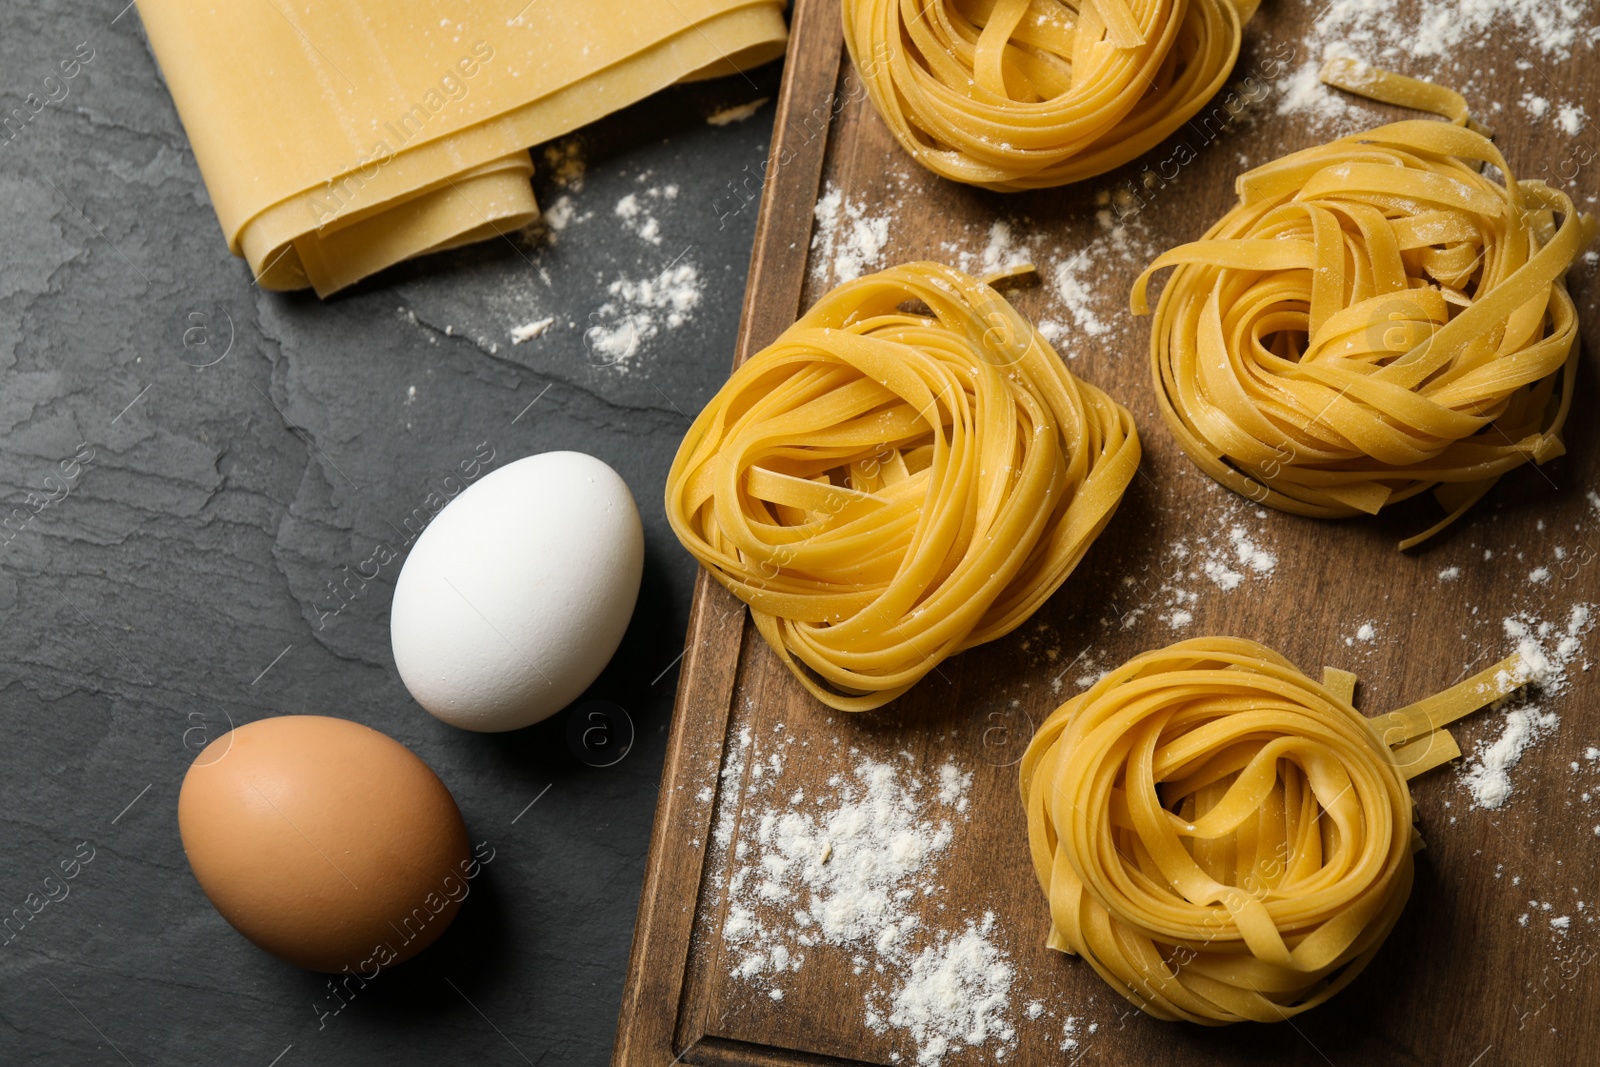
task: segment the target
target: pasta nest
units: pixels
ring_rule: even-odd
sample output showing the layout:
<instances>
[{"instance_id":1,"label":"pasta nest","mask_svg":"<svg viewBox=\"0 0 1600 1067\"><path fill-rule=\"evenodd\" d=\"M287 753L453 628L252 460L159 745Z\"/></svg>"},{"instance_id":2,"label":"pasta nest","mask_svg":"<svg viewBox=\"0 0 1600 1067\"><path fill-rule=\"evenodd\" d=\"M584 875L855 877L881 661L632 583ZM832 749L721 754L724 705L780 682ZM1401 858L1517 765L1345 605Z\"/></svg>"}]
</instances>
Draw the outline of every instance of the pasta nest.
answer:
<instances>
[{"instance_id":1,"label":"pasta nest","mask_svg":"<svg viewBox=\"0 0 1600 1067\"><path fill-rule=\"evenodd\" d=\"M1409 548L1454 521L1505 473L1525 462L1543 463L1564 453L1561 433L1573 395L1578 353L1577 313L1564 281L1566 271L1594 235L1594 219L1580 214L1566 195L1538 181L1517 181L1497 148L1475 128L1426 120L1400 122L1289 155L1239 177L1239 202L1199 240L1164 253L1142 275L1131 294L1135 313L1148 313L1146 289L1152 271L1175 266L1156 309L1152 330L1153 372L1162 414L1186 453L1213 478L1260 503L1295 514L1326 518L1369 513L1432 488L1447 514L1442 522L1401 544ZM1481 171L1486 162L1506 177L1503 186ZM1432 86L1382 75L1417 92Z\"/></svg>"},{"instance_id":2,"label":"pasta nest","mask_svg":"<svg viewBox=\"0 0 1600 1067\"><path fill-rule=\"evenodd\" d=\"M1319 685L1262 644L1232 638L1200 638L1137 656L1058 708L1037 731L1020 766L1032 859L1053 918L1049 946L1085 957L1108 983L1153 1017L1215 1025L1245 1020L1277 1022L1319 1004L1344 987L1369 963L1397 921L1412 889L1415 847L1408 779L1461 753L1443 725L1511 691L1528 677L1514 656L1445 693L1369 721L1351 706L1355 676L1331 669Z\"/></svg>"},{"instance_id":3,"label":"pasta nest","mask_svg":"<svg viewBox=\"0 0 1600 1067\"><path fill-rule=\"evenodd\" d=\"M741 365L693 423L667 475L666 512L676 536L714 577L748 605L759 632L811 693L832 708L855 711L878 707L903 693L949 655L1002 636L1023 622L1062 584L1114 513L1137 467L1141 449L1130 413L1098 389L1075 378L1028 321L989 285L948 266L912 262L834 288L771 345Z\"/></svg>"},{"instance_id":4,"label":"pasta nest","mask_svg":"<svg viewBox=\"0 0 1600 1067\"><path fill-rule=\"evenodd\" d=\"M1191 119L1221 87L1239 58L1242 25L1258 6L1250 0L843 0L844 39L871 99L900 144L919 162L942 177L1006 192L1056 186L1102 174L1143 154Z\"/></svg>"}]
</instances>

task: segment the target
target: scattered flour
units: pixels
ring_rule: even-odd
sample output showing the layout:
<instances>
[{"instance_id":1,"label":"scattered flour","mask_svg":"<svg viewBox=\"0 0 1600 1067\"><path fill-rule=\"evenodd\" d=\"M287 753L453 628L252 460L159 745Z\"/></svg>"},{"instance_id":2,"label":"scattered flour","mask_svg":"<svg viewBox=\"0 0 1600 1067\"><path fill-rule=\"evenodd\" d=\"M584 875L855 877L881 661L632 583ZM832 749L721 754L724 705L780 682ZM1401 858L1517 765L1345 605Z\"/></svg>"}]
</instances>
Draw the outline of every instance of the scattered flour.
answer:
<instances>
[{"instance_id":1,"label":"scattered flour","mask_svg":"<svg viewBox=\"0 0 1600 1067\"><path fill-rule=\"evenodd\" d=\"M1583 652L1583 638L1593 626L1594 604L1573 604L1563 626L1521 614L1503 619L1504 634L1515 645L1521 661L1511 681L1532 688L1512 695L1499 705L1504 710L1500 735L1491 742L1480 745L1459 775L1477 808L1500 809L1514 795L1511 773L1531 745L1559 729L1559 715L1532 701L1534 692L1545 702L1563 693L1568 686L1567 669Z\"/></svg>"},{"instance_id":2,"label":"scattered flour","mask_svg":"<svg viewBox=\"0 0 1600 1067\"><path fill-rule=\"evenodd\" d=\"M542 213L541 220L545 229L553 235L558 234L565 230L576 218L576 206L571 196L563 194L545 208Z\"/></svg>"},{"instance_id":3,"label":"scattered flour","mask_svg":"<svg viewBox=\"0 0 1600 1067\"><path fill-rule=\"evenodd\" d=\"M753 741L751 728L745 727L740 730L737 746L731 750L719 775L723 785L737 791L742 780L746 761L751 751ZM725 853L731 846L737 826L738 806L734 804L724 804L718 812L712 835L713 843L721 853ZM710 786L706 786L700 794L708 803L716 791Z\"/></svg>"},{"instance_id":4,"label":"scattered flour","mask_svg":"<svg viewBox=\"0 0 1600 1067\"><path fill-rule=\"evenodd\" d=\"M1109 192L1102 191L1096 217L1101 232L1068 258L1057 261L1045 276L1055 297L1064 310L1068 323L1045 319L1037 325L1042 335L1068 358L1075 358L1082 349L1073 342L1087 339L1104 346L1127 329L1132 320L1124 294L1099 284L1107 269L1117 263L1142 270L1156 254L1144 221L1135 213L1119 219Z\"/></svg>"},{"instance_id":5,"label":"scattered flour","mask_svg":"<svg viewBox=\"0 0 1600 1067\"><path fill-rule=\"evenodd\" d=\"M1056 295L1065 306L1073 321L1081 332L1091 338L1099 337L1109 332L1110 326L1096 314L1094 307L1095 287L1083 279L1083 274L1097 275L1099 267L1093 262L1079 257L1058 263L1055 267L1052 278Z\"/></svg>"},{"instance_id":6,"label":"scattered flour","mask_svg":"<svg viewBox=\"0 0 1600 1067\"><path fill-rule=\"evenodd\" d=\"M1263 521L1268 512L1223 489L1209 486L1207 491L1216 493L1217 506L1208 521L1215 524L1211 531L1196 527L1168 543L1156 561L1146 565L1141 574L1125 573L1116 595L1107 605L1109 611L1098 620L1104 629L1132 630L1151 616L1175 632L1192 626L1202 597L1213 588L1228 595L1251 581L1270 579L1277 568L1277 555L1268 548L1260 531L1254 530L1247 523ZM1068 675L1073 673L1079 690L1094 684L1103 673L1092 644L1077 655L1050 682L1052 690L1059 694Z\"/></svg>"},{"instance_id":7,"label":"scattered flour","mask_svg":"<svg viewBox=\"0 0 1600 1067\"><path fill-rule=\"evenodd\" d=\"M828 280L827 272L831 266L831 285L853 280L879 267L889 237L890 217L868 215L862 204L850 202L836 185L830 183L814 209L816 225L812 243L814 268L822 282Z\"/></svg>"},{"instance_id":8,"label":"scattered flour","mask_svg":"<svg viewBox=\"0 0 1600 1067\"><path fill-rule=\"evenodd\" d=\"M1376 631L1374 627L1371 623L1366 623L1359 628L1356 635L1356 639L1365 642L1370 642L1376 639Z\"/></svg>"},{"instance_id":9,"label":"scattered flour","mask_svg":"<svg viewBox=\"0 0 1600 1067\"><path fill-rule=\"evenodd\" d=\"M535 339L543 335L556 321L552 316L543 319L532 321L523 325L515 327L509 332L513 344L521 344L527 341Z\"/></svg>"},{"instance_id":10,"label":"scattered flour","mask_svg":"<svg viewBox=\"0 0 1600 1067\"><path fill-rule=\"evenodd\" d=\"M982 277L1032 262L1032 254L1026 242L1017 242L1011 223L1002 219L994 222L990 228L988 242L979 260L977 273Z\"/></svg>"},{"instance_id":11,"label":"scattered flour","mask_svg":"<svg viewBox=\"0 0 1600 1067\"><path fill-rule=\"evenodd\" d=\"M1568 686L1567 668L1583 650L1583 639L1593 626L1595 605L1579 603L1572 605L1563 625L1541 620L1525 613L1505 618L1502 624L1506 637L1515 643L1522 662L1514 679L1520 683L1531 683L1552 696L1561 694Z\"/></svg>"},{"instance_id":12,"label":"scattered flour","mask_svg":"<svg viewBox=\"0 0 1600 1067\"><path fill-rule=\"evenodd\" d=\"M1577 45L1600 39L1592 0L1425 0L1399 8L1390 0L1332 0L1321 9L1311 36L1319 43L1339 42L1371 52L1370 59L1399 55L1451 60L1472 46L1510 31L1519 44L1552 59L1568 59Z\"/></svg>"},{"instance_id":13,"label":"scattered flour","mask_svg":"<svg viewBox=\"0 0 1600 1067\"><path fill-rule=\"evenodd\" d=\"M1594 0L1423 0L1397 7L1392 0L1332 0L1321 6L1314 25L1302 42L1305 61L1288 77L1278 106L1279 114L1294 114L1325 131L1346 132L1347 120L1370 112L1355 98L1319 84L1318 72L1324 59L1345 56L1404 73L1428 78L1469 93L1486 57L1484 51L1512 40L1521 60L1515 65L1519 71L1536 71L1535 57L1558 63L1569 61L1579 48L1600 40L1600 5ZM1537 119L1559 106L1531 92L1521 102ZM1369 125L1364 117L1357 126Z\"/></svg>"},{"instance_id":14,"label":"scattered flour","mask_svg":"<svg viewBox=\"0 0 1600 1067\"><path fill-rule=\"evenodd\" d=\"M1202 566L1203 573L1225 592L1230 592L1237 588L1245 579L1245 575L1240 572L1233 570L1229 564L1212 559L1204 562Z\"/></svg>"},{"instance_id":15,"label":"scattered flour","mask_svg":"<svg viewBox=\"0 0 1600 1067\"><path fill-rule=\"evenodd\" d=\"M625 369L631 365L645 344L665 331L676 330L690 320L701 301L704 283L693 262L679 261L652 278L640 279L617 278L607 289L609 299L590 315L591 327L584 333L593 363Z\"/></svg>"},{"instance_id":16,"label":"scattered flour","mask_svg":"<svg viewBox=\"0 0 1600 1067\"><path fill-rule=\"evenodd\" d=\"M1284 88L1276 109L1280 115L1289 115L1303 112L1316 112L1324 121L1345 116L1348 108L1348 97L1330 92L1320 81L1320 61L1314 59L1304 64L1284 80Z\"/></svg>"},{"instance_id":17,"label":"scattered flour","mask_svg":"<svg viewBox=\"0 0 1600 1067\"><path fill-rule=\"evenodd\" d=\"M1377 627L1371 622L1365 622L1360 625L1352 636L1344 637L1345 646L1351 646L1357 642L1368 644L1375 642L1378 636Z\"/></svg>"},{"instance_id":18,"label":"scattered flour","mask_svg":"<svg viewBox=\"0 0 1600 1067\"><path fill-rule=\"evenodd\" d=\"M706 117L706 123L712 126L720 127L747 120L755 114L769 101L769 97L763 97L748 103L720 108Z\"/></svg>"},{"instance_id":19,"label":"scattered flour","mask_svg":"<svg viewBox=\"0 0 1600 1067\"><path fill-rule=\"evenodd\" d=\"M969 924L965 932L924 949L912 962L904 985L895 991L886 1023L909 1030L918 1047L918 1065L937 1065L948 1052L967 1047L980 1049L993 1037L1002 1047L1015 1042L1014 1028L1004 1020L1008 1012L1008 996L1014 973L1012 965L988 939L996 920L991 911L977 924Z\"/></svg>"},{"instance_id":20,"label":"scattered flour","mask_svg":"<svg viewBox=\"0 0 1600 1067\"><path fill-rule=\"evenodd\" d=\"M952 807L959 813L966 813L969 802L967 796L973 782L973 772L962 773L954 764L946 763L939 767L939 796L941 804Z\"/></svg>"},{"instance_id":21,"label":"scattered flour","mask_svg":"<svg viewBox=\"0 0 1600 1067\"><path fill-rule=\"evenodd\" d=\"M1248 530L1243 525L1234 525L1229 532L1229 539L1233 547L1238 562L1258 574L1270 574L1275 570L1277 562L1276 556L1251 541Z\"/></svg>"},{"instance_id":22,"label":"scattered flour","mask_svg":"<svg viewBox=\"0 0 1600 1067\"><path fill-rule=\"evenodd\" d=\"M1016 1043L1009 999L1015 968L998 940L993 913L965 922L960 929L939 929L921 920L928 903L944 894L938 867L968 809L973 775L947 762L925 780L906 753L903 761L879 762L850 749L855 767L830 777L823 795L810 797L781 785L783 754L794 737L780 737L763 756L746 729L722 773L725 780L750 772L743 814L719 818L712 835L722 856L731 856L724 938L730 974L779 1000L787 978L803 968L809 953L825 947L848 954L853 970L871 983L862 1003L863 1025L877 1033L902 1032L916 1045L916 1063L931 1067L958 1050L983 1048L987 1059L1001 1059Z\"/></svg>"},{"instance_id":23,"label":"scattered flour","mask_svg":"<svg viewBox=\"0 0 1600 1067\"><path fill-rule=\"evenodd\" d=\"M1501 736L1490 745L1481 748L1464 773L1463 780L1478 807L1497 810L1511 797L1513 790L1510 773L1530 745L1544 735L1554 731L1560 725L1556 713L1542 711L1538 706L1527 705L1506 711Z\"/></svg>"},{"instance_id":24,"label":"scattered flour","mask_svg":"<svg viewBox=\"0 0 1600 1067\"><path fill-rule=\"evenodd\" d=\"M641 239L655 245L662 244L660 222L652 212L653 208L675 200L680 189L675 183L662 187L651 188L642 193L629 193L619 199L613 209L613 214L622 221L624 228Z\"/></svg>"},{"instance_id":25,"label":"scattered flour","mask_svg":"<svg viewBox=\"0 0 1600 1067\"><path fill-rule=\"evenodd\" d=\"M1141 580L1129 575L1122 582L1141 602L1118 616L1121 630L1132 629L1154 607L1158 618L1174 630L1185 629L1194 622L1194 607L1199 604L1204 579L1223 593L1232 593L1251 578L1270 578L1277 567L1277 556L1258 542L1259 537L1239 521L1252 510L1231 495L1222 499L1221 528L1214 533L1194 533L1169 543L1158 565L1158 576ZM1110 617L1104 617L1101 624L1110 626ZM1093 682L1079 679L1080 687Z\"/></svg>"}]
</instances>

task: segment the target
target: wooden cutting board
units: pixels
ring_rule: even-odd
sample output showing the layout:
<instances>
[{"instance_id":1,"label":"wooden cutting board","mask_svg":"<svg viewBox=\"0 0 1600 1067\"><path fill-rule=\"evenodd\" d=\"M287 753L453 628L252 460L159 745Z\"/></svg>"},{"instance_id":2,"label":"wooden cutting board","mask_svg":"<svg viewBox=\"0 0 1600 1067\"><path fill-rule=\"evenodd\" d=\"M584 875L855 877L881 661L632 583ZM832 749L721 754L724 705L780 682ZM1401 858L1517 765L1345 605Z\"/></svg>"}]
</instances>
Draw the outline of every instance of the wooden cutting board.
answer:
<instances>
[{"instance_id":1,"label":"wooden cutting board","mask_svg":"<svg viewBox=\"0 0 1600 1067\"><path fill-rule=\"evenodd\" d=\"M1127 288L1150 256L1198 235L1232 204L1239 171L1327 138L1302 116L1277 112L1282 85L1228 124L1191 125L1141 162L1080 186L1007 197L941 181L912 164L874 113L842 46L838 0L798 0L768 171L717 190L719 212L762 196L737 358L765 346L830 284L838 248L814 241L814 205L833 190L866 220L888 219L875 267L921 258L977 264L1003 219L1046 276L1009 292L1025 315L1057 325L1071 370L1123 400L1140 423L1146 458L1113 523L1067 583L1030 623L1006 638L948 661L896 704L855 717L813 702L764 645L738 601L702 573L695 599L614 1059L616 1065L916 1063L920 1044L905 1027L867 1025L866 1009L905 976L861 967L858 949L815 944L774 1000L772 984L733 975L738 956L724 932L739 850L776 794L753 770L781 749L783 788L824 803L832 779L866 757L927 776L944 763L972 775L968 803L934 872L938 890L916 905L928 936L994 915L990 936L1012 967L1007 1039L946 1052L944 1064L1073 1062L1116 1064L1535 1064L1600 1062L1600 983L1594 915L1600 904L1600 759L1600 704L1586 663L1600 636L1580 634L1566 691L1541 702L1560 719L1512 769L1513 797L1495 811L1474 805L1460 761L1413 784L1425 848L1408 910L1372 968L1331 1003L1287 1023L1210 1029L1155 1021L1132 1010L1081 961L1046 949L1047 911L1029 863L1014 768L1032 728L1085 680L1141 651L1187 637L1221 633L1265 641L1314 675L1327 663L1359 674L1358 706L1375 715L1436 691L1510 652L1506 617L1551 621L1559 640L1574 607L1600 600L1600 517L1594 364L1582 368L1565 459L1512 473L1461 523L1417 552L1398 553L1395 542L1435 520L1432 500L1416 501L1378 519L1326 523L1260 510L1209 482L1178 449L1157 415L1149 371L1148 322L1126 313ZM1466 90L1515 167L1560 183L1592 211L1600 183L1600 133L1589 123L1573 136L1520 102L1532 77L1551 101L1586 101L1600 119L1600 66L1581 45L1571 63L1550 64L1508 30L1496 32ZM1232 89L1297 47L1284 79L1310 58L1302 43L1313 9L1270 0L1250 27ZM1485 711L1456 728L1467 758L1499 737L1505 720ZM1572 277L1586 338L1600 340L1593 264ZM1062 1048L1069 1015L1077 1044Z\"/></svg>"}]
</instances>

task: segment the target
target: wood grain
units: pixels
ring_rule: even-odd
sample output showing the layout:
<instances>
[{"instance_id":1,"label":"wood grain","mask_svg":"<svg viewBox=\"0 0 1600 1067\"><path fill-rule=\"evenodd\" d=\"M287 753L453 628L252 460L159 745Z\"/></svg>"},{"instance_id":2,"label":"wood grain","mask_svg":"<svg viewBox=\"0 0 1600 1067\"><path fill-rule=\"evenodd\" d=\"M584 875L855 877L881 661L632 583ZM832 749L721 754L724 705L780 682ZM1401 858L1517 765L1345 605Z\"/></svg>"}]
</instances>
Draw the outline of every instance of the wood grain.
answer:
<instances>
[{"instance_id":1,"label":"wood grain","mask_svg":"<svg viewBox=\"0 0 1600 1067\"><path fill-rule=\"evenodd\" d=\"M1572 662L1570 688L1547 703L1562 723L1515 767L1513 800L1495 812L1473 808L1457 763L1413 783L1426 848L1409 908L1373 967L1336 1000L1285 1025L1211 1029L1158 1022L1133 1011L1081 961L1043 948L1048 918L1029 864L1014 771L1031 729L1087 676L1182 637L1213 633L1253 638L1278 648L1312 675L1326 663L1359 673L1358 706L1373 715L1439 690L1510 651L1502 620L1520 614L1564 624L1573 605L1600 601L1600 512L1585 496L1600 480L1596 462L1596 373L1582 367L1565 459L1508 476L1462 523L1414 554L1393 546L1437 516L1431 501L1416 501L1374 520L1324 523L1260 510L1208 481L1177 448L1157 415L1149 373L1148 321L1127 315L1125 293L1149 254L1197 236L1231 204L1238 171L1325 139L1325 132L1275 109L1276 95L1248 107L1222 130L1200 119L1142 161L1081 186L1008 197L940 181L909 162L873 112L840 43L838 0L799 0L746 294L738 360L766 344L831 284L830 265L812 257L813 205L827 186L893 220L883 263L981 253L996 219L1006 219L1043 268L1063 263L1093 291L1090 327L1070 313L1051 281L1010 292L1024 314L1068 327L1060 347L1072 370L1127 403L1141 427L1146 459L1115 520L1062 590L1016 634L948 661L894 705L859 717L833 712L810 699L754 633L740 604L703 574L698 587L613 1063L621 1067L709 1064L802 1065L916 1062L916 1049L904 1032L866 1028L862 1000L883 981L854 973L850 953L817 946L777 1000L731 974L723 936L730 850L713 843L716 827L745 834L751 760L731 758L744 730L759 748L779 731L809 744L790 748L783 779L814 793L842 769L842 748L886 760L903 751L922 768L949 761L973 773L971 812L938 870L946 909L925 919L949 928L991 910L1014 970L1015 1063L1272 1064L1531 1064L1600 1062L1600 988L1592 919L1600 899L1600 764L1583 753L1600 742L1600 706L1582 653ZM1521 175L1557 181L1592 210L1600 187L1600 136L1590 125L1574 138L1521 110L1517 62L1535 63L1552 99L1600 101L1600 67L1581 48L1562 66L1530 56L1508 32L1491 44L1498 60L1475 74L1468 95ZM1250 27L1234 85L1302 42L1312 9L1270 2ZM1269 575L1232 560L1243 580L1229 593L1196 571L1197 554L1231 552L1234 527L1277 558ZM1593 265L1572 277L1586 338L1600 338ZM1483 712L1456 730L1468 756L1500 733L1499 715ZM1064 1052L1060 1020L1070 1014L1098 1028ZM945 1064L992 1062L993 1046L947 1054ZM1019 1006L1037 999L1050 1011L1034 1024ZM1194 160L1163 170L1186 144ZM1566 934L1548 925L1558 915L1572 916Z\"/></svg>"}]
</instances>

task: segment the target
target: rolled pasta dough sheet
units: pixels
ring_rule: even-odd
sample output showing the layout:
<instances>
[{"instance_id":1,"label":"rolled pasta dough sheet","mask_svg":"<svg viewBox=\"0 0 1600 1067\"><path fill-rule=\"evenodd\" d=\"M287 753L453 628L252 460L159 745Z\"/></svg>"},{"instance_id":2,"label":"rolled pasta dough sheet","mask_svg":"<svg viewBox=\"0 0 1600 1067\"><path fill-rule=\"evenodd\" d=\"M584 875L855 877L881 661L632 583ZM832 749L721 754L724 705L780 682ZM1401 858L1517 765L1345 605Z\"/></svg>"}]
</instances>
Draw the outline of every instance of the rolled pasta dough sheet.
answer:
<instances>
[{"instance_id":1,"label":"rolled pasta dough sheet","mask_svg":"<svg viewBox=\"0 0 1600 1067\"><path fill-rule=\"evenodd\" d=\"M263 288L311 288L325 296L397 262L516 229L538 217L527 150L678 82L729 74L777 58L787 42L782 0L674 0L670 3L564 0L474 0L467 4L414 0L319 5L295 0L249 0L213 5L181 0L138 0L140 14L187 133L231 251L247 260Z\"/></svg>"}]
</instances>

